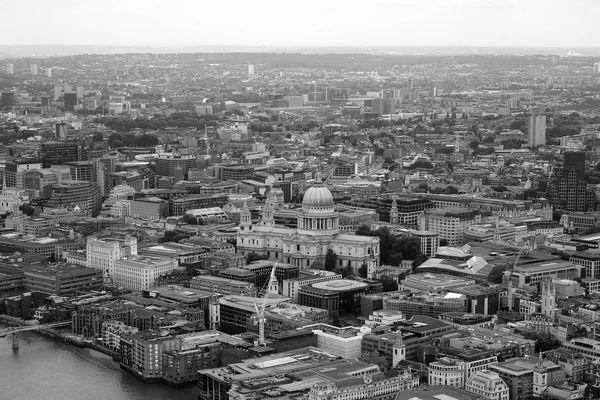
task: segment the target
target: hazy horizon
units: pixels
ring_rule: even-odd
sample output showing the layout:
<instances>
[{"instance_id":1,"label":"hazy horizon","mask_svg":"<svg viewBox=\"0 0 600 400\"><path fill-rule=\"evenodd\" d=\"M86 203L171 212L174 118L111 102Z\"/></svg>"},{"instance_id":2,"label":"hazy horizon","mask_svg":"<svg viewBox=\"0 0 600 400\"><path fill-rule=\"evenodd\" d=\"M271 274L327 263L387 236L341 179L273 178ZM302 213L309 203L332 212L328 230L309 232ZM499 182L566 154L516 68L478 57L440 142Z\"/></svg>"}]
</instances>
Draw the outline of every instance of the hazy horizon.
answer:
<instances>
[{"instance_id":1,"label":"hazy horizon","mask_svg":"<svg viewBox=\"0 0 600 400\"><path fill-rule=\"evenodd\" d=\"M11 2L3 5L4 15L14 17L5 19L0 27L0 45L25 46L110 46L168 48L205 47L265 47L274 48L329 47L370 48L402 47L571 48L600 48L600 25L596 23L600 13L600 3L594 0L376 0L369 2L350 0L307 0L298 4L287 4L274 0L212 2L143 0L92 2L76 0L31 0L23 3Z\"/></svg>"}]
</instances>

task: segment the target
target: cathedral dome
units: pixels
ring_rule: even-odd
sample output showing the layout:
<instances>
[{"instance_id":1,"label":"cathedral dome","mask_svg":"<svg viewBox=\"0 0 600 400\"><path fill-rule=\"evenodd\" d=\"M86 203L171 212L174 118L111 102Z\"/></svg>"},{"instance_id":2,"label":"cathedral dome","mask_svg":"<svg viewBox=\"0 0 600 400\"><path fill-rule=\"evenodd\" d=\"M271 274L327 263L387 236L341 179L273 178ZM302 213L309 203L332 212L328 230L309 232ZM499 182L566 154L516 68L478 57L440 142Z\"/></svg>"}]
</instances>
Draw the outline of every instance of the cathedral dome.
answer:
<instances>
[{"instance_id":1,"label":"cathedral dome","mask_svg":"<svg viewBox=\"0 0 600 400\"><path fill-rule=\"evenodd\" d=\"M315 207L328 206L333 206L335 205L332 194L326 187L322 186L312 186L305 192L302 203L303 206Z\"/></svg>"}]
</instances>

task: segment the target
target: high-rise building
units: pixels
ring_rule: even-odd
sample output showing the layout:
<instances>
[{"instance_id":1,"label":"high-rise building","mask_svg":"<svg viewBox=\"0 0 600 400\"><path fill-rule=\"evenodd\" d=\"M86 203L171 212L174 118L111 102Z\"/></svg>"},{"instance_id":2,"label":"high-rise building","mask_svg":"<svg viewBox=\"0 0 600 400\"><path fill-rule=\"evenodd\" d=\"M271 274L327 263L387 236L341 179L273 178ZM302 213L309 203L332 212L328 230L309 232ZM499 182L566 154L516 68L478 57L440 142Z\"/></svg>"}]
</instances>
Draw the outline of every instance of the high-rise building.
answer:
<instances>
[{"instance_id":1,"label":"high-rise building","mask_svg":"<svg viewBox=\"0 0 600 400\"><path fill-rule=\"evenodd\" d=\"M171 177L175 177L175 172L177 167L181 167L184 179L187 177L188 170L195 167L196 161L196 157L186 156L161 156L156 159L156 175Z\"/></svg>"},{"instance_id":2,"label":"high-rise building","mask_svg":"<svg viewBox=\"0 0 600 400\"><path fill-rule=\"evenodd\" d=\"M528 144L531 146L546 145L546 116L530 116L528 122Z\"/></svg>"},{"instance_id":3,"label":"high-rise building","mask_svg":"<svg viewBox=\"0 0 600 400\"><path fill-rule=\"evenodd\" d=\"M52 68L46 68L45 70L46 76L51 77L52 77Z\"/></svg>"},{"instance_id":4,"label":"high-rise building","mask_svg":"<svg viewBox=\"0 0 600 400\"><path fill-rule=\"evenodd\" d=\"M588 189L585 177L585 152L566 152L564 156L563 167L555 167L548 183L548 197L552 205L558 209L569 212L580 212L595 211L597 207L597 201L594 189Z\"/></svg>"},{"instance_id":5,"label":"high-rise building","mask_svg":"<svg viewBox=\"0 0 600 400\"><path fill-rule=\"evenodd\" d=\"M63 139L67 137L67 128L65 123L57 123L59 124L55 124L55 137L58 138L63 138Z\"/></svg>"},{"instance_id":6,"label":"high-rise building","mask_svg":"<svg viewBox=\"0 0 600 400\"><path fill-rule=\"evenodd\" d=\"M14 74L14 64L7 64L6 67L6 73L9 74Z\"/></svg>"},{"instance_id":7,"label":"high-rise building","mask_svg":"<svg viewBox=\"0 0 600 400\"><path fill-rule=\"evenodd\" d=\"M70 84L66 83L64 83L63 86L63 90L65 93L68 92L72 92L72 86Z\"/></svg>"},{"instance_id":8,"label":"high-rise building","mask_svg":"<svg viewBox=\"0 0 600 400\"><path fill-rule=\"evenodd\" d=\"M100 190L97 184L89 181L63 180L62 182L53 186L52 191L52 195L47 203L47 207L52 208L61 208L78 207L83 212L94 217L98 215L102 207L102 198Z\"/></svg>"},{"instance_id":9,"label":"high-rise building","mask_svg":"<svg viewBox=\"0 0 600 400\"><path fill-rule=\"evenodd\" d=\"M15 105L15 93L13 92L3 92L2 95L2 107L11 107Z\"/></svg>"},{"instance_id":10,"label":"high-rise building","mask_svg":"<svg viewBox=\"0 0 600 400\"><path fill-rule=\"evenodd\" d=\"M30 64L30 71L32 75L37 75L38 73L38 65L36 64Z\"/></svg>"},{"instance_id":11,"label":"high-rise building","mask_svg":"<svg viewBox=\"0 0 600 400\"><path fill-rule=\"evenodd\" d=\"M62 87L57 85L57 86L54 87L54 99L55 101L59 99L62 93Z\"/></svg>"},{"instance_id":12,"label":"high-rise building","mask_svg":"<svg viewBox=\"0 0 600 400\"><path fill-rule=\"evenodd\" d=\"M77 106L77 94L74 92L65 92L64 94L64 98L65 108L69 109L73 109L76 104Z\"/></svg>"},{"instance_id":13,"label":"high-rise building","mask_svg":"<svg viewBox=\"0 0 600 400\"><path fill-rule=\"evenodd\" d=\"M600 74L600 62L596 62L598 63L594 63L593 70L595 74Z\"/></svg>"},{"instance_id":14,"label":"high-rise building","mask_svg":"<svg viewBox=\"0 0 600 400\"><path fill-rule=\"evenodd\" d=\"M42 163L44 168L47 168L53 165L64 165L65 162L82 160L82 146L75 142L45 142L41 144L41 151L40 151Z\"/></svg>"},{"instance_id":15,"label":"high-rise building","mask_svg":"<svg viewBox=\"0 0 600 400\"><path fill-rule=\"evenodd\" d=\"M77 85L76 90L77 99L83 99L84 97L84 87L82 86L78 86Z\"/></svg>"},{"instance_id":16,"label":"high-rise building","mask_svg":"<svg viewBox=\"0 0 600 400\"><path fill-rule=\"evenodd\" d=\"M254 65L253 64L249 64L248 67L248 75L254 75L255 73L254 69Z\"/></svg>"}]
</instances>

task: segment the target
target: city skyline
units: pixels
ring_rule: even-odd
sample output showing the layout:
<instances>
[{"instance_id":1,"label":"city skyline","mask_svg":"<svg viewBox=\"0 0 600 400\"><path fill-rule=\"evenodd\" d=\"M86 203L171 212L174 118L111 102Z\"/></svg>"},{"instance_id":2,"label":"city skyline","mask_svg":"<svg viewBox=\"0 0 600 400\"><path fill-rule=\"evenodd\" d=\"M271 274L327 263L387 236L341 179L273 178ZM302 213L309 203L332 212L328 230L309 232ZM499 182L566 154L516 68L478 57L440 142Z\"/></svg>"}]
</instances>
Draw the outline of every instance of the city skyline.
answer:
<instances>
[{"instance_id":1,"label":"city skyline","mask_svg":"<svg viewBox=\"0 0 600 400\"><path fill-rule=\"evenodd\" d=\"M171 2L169 8L154 0L142 2L138 0L123 3L112 0L101 4L69 0L47 1L36 0L26 3L10 3L4 6L6 15L20 15L27 12L30 29L23 29L20 18L8 18L0 28L0 45L57 45L160 46L172 48L195 46L269 46L273 47L320 46L368 47L407 46L564 47L600 47L600 27L593 22L600 14L600 7L592 0L561 1L477 0L433 0L429 2L410 0L381 0L367 4L350 1L332 0L325 2L306 0L301 6L285 7L273 0L263 0L253 3L233 0L227 3L198 3L182 0Z\"/></svg>"}]
</instances>

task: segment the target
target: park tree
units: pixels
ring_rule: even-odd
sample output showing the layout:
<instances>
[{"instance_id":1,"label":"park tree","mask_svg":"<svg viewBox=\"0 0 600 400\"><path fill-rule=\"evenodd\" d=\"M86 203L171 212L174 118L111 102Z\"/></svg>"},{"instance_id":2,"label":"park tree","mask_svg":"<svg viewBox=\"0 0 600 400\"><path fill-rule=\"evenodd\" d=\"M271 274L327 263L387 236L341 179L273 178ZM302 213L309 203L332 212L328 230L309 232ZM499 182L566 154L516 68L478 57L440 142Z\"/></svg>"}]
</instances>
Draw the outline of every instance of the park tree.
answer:
<instances>
[{"instance_id":1,"label":"park tree","mask_svg":"<svg viewBox=\"0 0 600 400\"><path fill-rule=\"evenodd\" d=\"M378 280L382 283L383 287L383 291L386 292L397 291L398 289L398 283L395 279L390 277L386 275L384 275Z\"/></svg>"},{"instance_id":2,"label":"park tree","mask_svg":"<svg viewBox=\"0 0 600 400\"><path fill-rule=\"evenodd\" d=\"M165 231L165 232L161 241L163 243L172 242L176 243L182 240L186 239L190 237L190 235L171 230L169 231Z\"/></svg>"},{"instance_id":3,"label":"park tree","mask_svg":"<svg viewBox=\"0 0 600 400\"><path fill-rule=\"evenodd\" d=\"M388 370L388 361L386 357L381 355L378 351L374 350L376 351L370 352L365 352L361 354L360 361L370 364L378 365L382 371Z\"/></svg>"},{"instance_id":4,"label":"park tree","mask_svg":"<svg viewBox=\"0 0 600 400\"><path fill-rule=\"evenodd\" d=\"M35 208L29 204L27 203L25 203L19 206L19 210L28 216L32 216L35 212Z\"/></svg>"},{"instance_id":5,"label":"park tree","mask_svg":"<svg viewBox=\"0 0 600 400\"><path fill-rule=\"evenodd\" d=\"M254 252L252 252L247 255L246 260L247 265L248 265L255 261L262 260L266 260L267 258L267 256L265 255L261 255Z\"/></svg>"},{"instance_id":6,"label":"park tree","mask_svg":"<svg viewBox=\"0 0 600 400\"><path fill-rule=\"evenodd\" d=\"M359 277L363 278L367 278L368 268L367 264L365 263L364 263L358 268L357 272Z\"/></svg>"},{"instance_id":7,"label":"park tree","mask_svg":"<svg viewBox=\"0 0 600 400\"><path fill-rule=\"evenodd\" d=\"M325 259L325 264L324 266L325 270L329 271L333 271L336 269L337 263L337 255L332 249L328 248Z\"/></svg>"},{"instance_id":8,"label":"park tree","mask_svg":"<svg viewBox=\"0 0 600 400\"><path fill-rule=\"evenodd\" d=\"M187 213L183 215L182 220L185 223L191 225L198 225L198 221L197 217L192 214Z\"/></svg>"}]
</instances>

